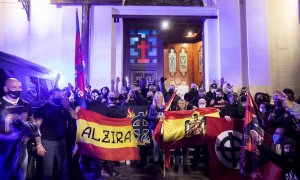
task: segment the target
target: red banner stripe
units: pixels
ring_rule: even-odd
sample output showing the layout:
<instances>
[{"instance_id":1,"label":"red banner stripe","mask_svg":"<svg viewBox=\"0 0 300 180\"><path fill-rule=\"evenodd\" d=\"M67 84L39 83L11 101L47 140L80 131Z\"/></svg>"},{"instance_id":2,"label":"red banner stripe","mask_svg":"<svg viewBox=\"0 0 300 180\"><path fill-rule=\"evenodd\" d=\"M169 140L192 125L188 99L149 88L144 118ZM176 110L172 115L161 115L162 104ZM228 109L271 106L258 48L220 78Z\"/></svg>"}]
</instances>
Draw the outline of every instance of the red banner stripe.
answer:
<instances>
[{"instance_id":1,"label":"red banner stripe","mask_svg":"<svg viewBox=\"0 0 300 180\"><path fill-rule=\"evenodd\" d=\"M165 119L172 120L176 120L184 118L190 117L191 115L194 111L195 110L186 110L184 111L168 111L164 112L165 118ZM200 113L200 115L204 115L217 112L217 109L215 108L200 108L196 110L196 111Z\"/></svg>"},{"instance_id":2,"label":"red banner stripe","mask_svg":"<svg viewBox=\"0 0 300 180\"><path fill-rule=\"evenodd\" d=\"M87 144L82 142L78 142L78 149L77 153L96 158L103 160L117 161L128 160L138 160L139 158L139 153L137 148L136 147L118 148L104 148L97 146L95 146L91 144Z\"/></svg>"},{"instance_id":3,"label":"red banner stripe","mask_svg":"<svg viewBox=\"0 0 300 180\"><path fill-rule=\"evenodd\" d=\"M130 118L112 118L104 116L92 111L86 110L81 108L78 113L78 119L82 119L91 122L103 125L112 126L132 126ZM86 111L84 114L83 111Z\"/></svg>"}]
</instances>

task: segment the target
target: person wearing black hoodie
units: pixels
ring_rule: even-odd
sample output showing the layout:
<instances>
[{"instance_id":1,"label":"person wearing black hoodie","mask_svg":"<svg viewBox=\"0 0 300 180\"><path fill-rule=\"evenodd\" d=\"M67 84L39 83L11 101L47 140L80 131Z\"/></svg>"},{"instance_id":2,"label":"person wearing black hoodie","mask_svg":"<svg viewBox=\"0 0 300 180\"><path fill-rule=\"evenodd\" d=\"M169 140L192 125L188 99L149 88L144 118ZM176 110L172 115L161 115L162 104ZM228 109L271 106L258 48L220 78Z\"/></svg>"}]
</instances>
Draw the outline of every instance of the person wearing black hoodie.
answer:
<instances>
[{"instance_id":1,"label":"person wearing black hoodie","mask_svg":"<svg viewBox=\"0 0 300 180\"><path fill-rule=\"evenodd\" d=\"M191 101L194 97L198 96L198 92L197 89L198 87L196 83L192 83L190 87L191 88L189 92L185 93L184 98L184 100L188 101L186 102L191 102Z\"/></svg>"},{"instance_id":2,"label":"person wearing black hoodie","mask_svg":"<svg viewBox=\"0 0 300 180\"><path fill-rule=\"evenodd\" d=\"M300 158L299 151L300 153L300 148L298 143L292 139L288 138L286 138L282 144L283 144L283 151L281 155L279 155L270 150L267 146L262 143L262 139L255 130L251 130L251 135L252 139L256 142L259 152L260 150L261 156L263 161L271 161L278 166L283 169L283 175L282 179L287 180L295 180L300 179L300 167L298 163L300 162Z\"/></svg>"}]
</instances>

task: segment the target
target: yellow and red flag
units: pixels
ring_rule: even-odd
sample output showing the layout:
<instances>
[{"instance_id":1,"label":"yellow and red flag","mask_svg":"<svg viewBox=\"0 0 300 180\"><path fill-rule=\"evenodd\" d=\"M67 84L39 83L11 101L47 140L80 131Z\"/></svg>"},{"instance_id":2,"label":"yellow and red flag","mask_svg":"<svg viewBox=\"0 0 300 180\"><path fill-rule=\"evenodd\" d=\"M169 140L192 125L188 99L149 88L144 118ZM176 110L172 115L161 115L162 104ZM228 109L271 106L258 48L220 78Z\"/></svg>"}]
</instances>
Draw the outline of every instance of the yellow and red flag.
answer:
<instances>
[{"instance_id":1,"label":"yellow and red flag","mask_svg":"<svg viewBox=\"0 0 300 180\"><path fill-rule=\"evenodd\" d=\"M154 132L153 137L160 146L165 150L166 160L166 166L168 169L169 165L169 150L171 149L185 147L190 147L198 144L202 144L205 140L204 134L206 133L205 120L205 116L215 116L219 117L218 109L214 108L206 108L204 109L198 109L195 111L191 110L179 111L168 111L164 112L165 120L158 123Z\"/></svg>"},{"instance_id":2,"label":"yellow and red flag","mask_svg":"<svg viewBox=\"0 0 300 180\"><path fill-rule=\"evenodd\" d=\"M174 99L176 95L177 91L176 89L170 98L166 105L166 107L164 111L168 111L169 110Z\"/></svg>"},{"instance_id":3,"label":"yellow and red flag","mask_svg":"<svg viewBox=\"0 0 300 180\"><path fill-rule=\"evenodd\" d=\"M77 135L78 153L97 158L104 160L116 161L127 160L135 160L139 159L139 156L137 146L137 142L134 135L132 125L130 118L110 118L99 114L92 111L86 110L81 108L78 113L77 128Z\"/></svg>"}]
</instances>

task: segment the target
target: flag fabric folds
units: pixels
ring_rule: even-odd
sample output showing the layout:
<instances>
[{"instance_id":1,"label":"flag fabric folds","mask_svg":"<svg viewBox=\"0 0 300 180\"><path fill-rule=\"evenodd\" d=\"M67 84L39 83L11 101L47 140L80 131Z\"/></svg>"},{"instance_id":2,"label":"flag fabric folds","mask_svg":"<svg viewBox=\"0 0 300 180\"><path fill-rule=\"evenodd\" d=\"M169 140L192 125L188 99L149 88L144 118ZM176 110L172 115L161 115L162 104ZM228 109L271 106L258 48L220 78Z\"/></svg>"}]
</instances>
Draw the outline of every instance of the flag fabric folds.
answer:
<instances>
[{"instance_id":1,"label":"flag fabric folds","mask_svg":"<svg viewBox=\"0 0 300 180\"><path fill-rule=\"evenodd\" d=\"M76 29L75 46L75 87L79 89L81 92L79 93L83 94L80 96L83 96L85 91L84 78L84 67L85 69L84 55L82 49L80 36L80 32L78 16L78 12L76 9Z\"/></svg>"},{"instance_id":2,"label":"flag fabric folds","mask_svg":"<svg viewBox=\"0 0 300 180\"><path fill-rule=\"evenodd\" d=\"M281 168L280 168L271 162L263 162L259 151L255 142L251 140L250 131L253 130L257 132L257 133L267 141L267 137L265 132L260 126L257 116L261 116L260 111L259 113L258 107L250 93L248 92L246 108L245 118L243 128L243 140L241 146L239 166L240 164L240 174L247 179L253 179L257 180L272 179L277 180L281 179Z\"/></svg>"},{"instance_id":3,"label":"flag fabric folds","mask_svg":"<svg viewBox=\"0 0 300 180\"><path fill-rule=\"evenodd\" d=\"M158 122L153 137L157 142L159 144L165 149L171 149L176 148L187 147L195 145L203 142L202 138L205 131L205 116L216 116L215 113L217 113L217 109L213 108L206 108L202 109L198 109L195 111L191 110L179 111L168 111L164 112L165 120Z\"/></svg>"},{"instance_id":4,"label":"flag fabric folds","mask_svg":"<svg viewBox=\"0 0 300 180\"><path fill-rule=\"evenodd\" d=\"M202 144L205 140L205 116L211 114L209 115L215 116L214 112L217 113L217 109L213 108L206 108L204 109L198 109L195 111L191 110L181 111L168 111L164 112L165 120L158 122L153 137L160 146L161 146L165 153L166 159L165 165L168 169L170 166L170 157L169 150L171 149L185 147L191 147L195 145Z\"/></svg>"},{"instance_id":5,"label":"flag fabric folds","mask_svg":"<svg viewBox=\"0 0 300 180\"><path fill-rule=\"evenodd\" d=\"M244 176L248 178L255 179L262 177L262 172L260 168L261 164L259 154L259 152L256 145L254 141L251 140L250 131L254 130L260 134L263 138L264 134L264 131L260 128L257 117L256 112L257 111L254 106L254 100L250 93L248 92L247 98L246 109L245 118L243 128L243 138L240 155L240 173Z\"/></svg>"},{"instance_id":6,"label":"flag fabric folds","mask_svg":"<svg viewBox=\"0 0 300 180\"><path fill-rule=\"evenodd\" d=\"M170 98L166 105L166 107L164 111L168 111L169 110L174 99L176 95L177 91L174 91L174 92Z\"/></svg>"},{"instance_id":7,"label":"flag fabric folds","mask_svg":"<svg viewBox=\"0 0 300 180\"><path fill-rule=\"evenodd\" d=\"M210 174L210 179L214 180L233 179L241 179L241 175L239 173L239 158L240 146L242 141L242 137L243 121L241 120L233 119L229 122L223 118L207 117L207 121L206 125L207 129L207 133L206 135L208 147L209 156Z\"/></svg>"},{"instance_id":8,"label":"flag fabric folds","mask_svg":"<svg viewBox=\"0 0 300 180\"><path fill-rule=\"evenodd\" d=\"M78 145L77 153L97 158L104 160L116 161L127 160L135 160L139 159L137 144L134 134L130 118L110 118L81 108L78 113L77 128L77 136L76 140Z\"/></svg>"}]
</instances>

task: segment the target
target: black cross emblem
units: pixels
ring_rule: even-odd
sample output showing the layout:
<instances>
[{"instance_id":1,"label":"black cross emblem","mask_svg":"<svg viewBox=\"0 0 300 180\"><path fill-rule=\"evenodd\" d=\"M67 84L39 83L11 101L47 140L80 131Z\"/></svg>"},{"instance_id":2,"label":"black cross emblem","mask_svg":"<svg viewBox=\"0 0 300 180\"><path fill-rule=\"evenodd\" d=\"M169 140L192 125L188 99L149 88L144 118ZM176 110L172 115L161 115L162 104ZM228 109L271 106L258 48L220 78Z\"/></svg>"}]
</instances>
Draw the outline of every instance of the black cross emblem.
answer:
<instances>
[{"instance_id":1,"label":"black cross emblem","mask_svg":"<svg viewBox=\"0 0 300 180\"><path fill-rule=\"evenodd\" d=\"M139 112L137 116L135 116L132 120L133 128L135 136L138 141L138 142L143 143L150 143L149 124L147 120L145 114L144 116L144 112Z\"/></svg>"},{"instance_id":2,"label":"black cross emblem","mask_svg":"<svg viewBox=\"0 0 300 180\"><path fill-rule=\"evenodd\" d=\"M232 132L229 132L227 136L220 142L220 146L218 148L217 146L217 151L220 151L221 154L224 159L225 160L232 164L232 167L237 167L239 162L239 156L240 155L236 156L237 152L240 152L240 145L242 141L242 140L235 136L234 136ZM226 147L225 145L228 140L230 144L230 147ZM234 141L238 142L239 146L236 146L236 144ZM231 152L229 153L227 155L227 152Z\"/></svg>"}]
</instances>

